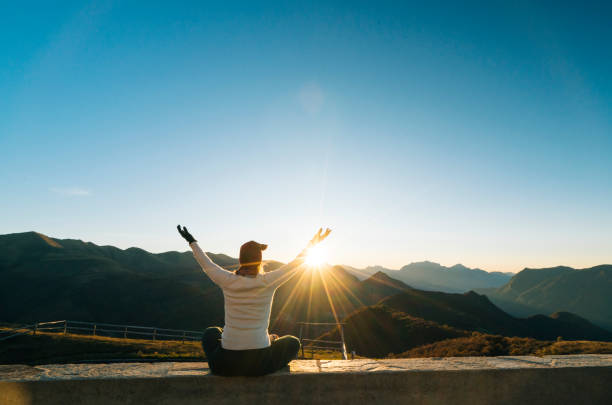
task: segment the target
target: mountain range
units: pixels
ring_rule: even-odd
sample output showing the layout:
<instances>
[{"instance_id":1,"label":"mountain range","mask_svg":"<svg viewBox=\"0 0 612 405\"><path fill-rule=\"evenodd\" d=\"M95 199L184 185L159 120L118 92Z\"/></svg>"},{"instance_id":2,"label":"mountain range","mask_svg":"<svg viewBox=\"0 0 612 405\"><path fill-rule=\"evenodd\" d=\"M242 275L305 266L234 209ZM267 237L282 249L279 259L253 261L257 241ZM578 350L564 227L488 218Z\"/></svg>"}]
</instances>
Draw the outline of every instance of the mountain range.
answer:
<instances>
[{"instance_id":1,"label":"mountain range","mask_svg":"<svg viewBox=\"0 0 612 405\"><path fill-rule=\"evenodd\" d=\"M153 254L137 248L121 249L70 239L55 239L36 232L0 235L0 321L29 323L34 321L66 319L125 324L150 325L169 328L200 329L213 325L223 325L223 298L221 290L210 280L195 261L191 252L170 252ZM363 306L372 304L390 294L399 292L407 287L398 281L389 279L383 275L362 281L351 275L340 266L328 266L318 271L307 271L293 278L277 290L272 311L272 327L275 331L297 333L292 329L296 321L332 322ZM225 255L208 253L212 260L228 270L237 269L238 260ZM275 261L267 261L264 266L265 271L273 270L283 264Z\"/></svg>"},{"instance_id":2,"label":"mountain range","mask_svg":"<svg viewBox=\"0 0 612 405\"><path fill-rule=\"evenodd\" d=\"M485 296L472 292L461 294L425 291L412 289L383 299L377 304L359 309L345 318L343 327L346 344L359 355L370 357L382 357L392 354L399 354L423 345L451 339L487 335L531 338L543 341L551 341L559 339L580 340L612 341L612 333L593 324L587 320L576 315L565 312L558 312L549 316L537 315L526 318L513 317L497 307ZM338 340L339 330L335 328L319 337L323 340Z\"/></svg>"},{"instance_id":3,"label":"mountain range","mask_svg":"<svg viewBox=\"0 0 612 405\"><path fill-rule=\"evenodd\" d=\"M347 343L361 354L374 356L404 352L420 345L454 338L463 339L472 332L553 340L560 336L566 339L612 340L609 332L592 324L591 319L601 326L610 318L610 266L581 270L562 268L536 270L527 269L512 277L502 286L461 293L421 290L405 282L409 277L433 288L435 275L442 279L436 285L467 284L470 279L477 285L497 284L506 274L483 275L481 270L455 266L448 268L428 262L410 264L399 270L367 269L367 274L346 266L327 266L306 271L293 278L276 291L271 318L271 332L297 334L296 321L333 322L344 320ZM137 248L121 249L70 239L55 239L36 232L0 235L0 321L22 323L46 320L65 319L197 330L213 325L223 325L223 296L221 291L201 270L190 252L170 252L155 254ZM226 255L208 253L212 260L230 270L237 269L238 260ZM264 267L268 272L280 266L281 262L267 261ZM304 334L314 338L328 330L307 330ZM515 309L505 311L506 304L530 310L519 314Z\"/></svg>"},{"instance_id":4,"label":"mountain range","mask_svg":"<svg viewBox=\"0 0 612 405\"><path fill-rule=\"evenodd\" d=\"M446 267L434 262L427 261L410 263L398 270L394 270L378 266L372 266L361 269L345 266L354 275L359 278L364 279L378 272L382 272L386 274L390 277L401 281L415 288L432 291L438 291L454 293L460 293L479 288L487 288L500 287L510 280L514 273L490 272L479 269L474 269L458 264L450 267Z\"/></svg>"},{"instance_id":5,"label":"mountain range","mask_svg":"<svg viewBox=\"0 0 612 405\"><path fill-rule=\"evenodd\" d=\"M603 327L612 330L612 265L601 265L584 269L578 269L562 266L550 268L534 269L527 268L513 276L509 282L499 288L477 289L477 291L488 296L492 302L509 313L518 316L528 316L559 311L566 311L582 316Z\"/></svg>"}]
</instances>

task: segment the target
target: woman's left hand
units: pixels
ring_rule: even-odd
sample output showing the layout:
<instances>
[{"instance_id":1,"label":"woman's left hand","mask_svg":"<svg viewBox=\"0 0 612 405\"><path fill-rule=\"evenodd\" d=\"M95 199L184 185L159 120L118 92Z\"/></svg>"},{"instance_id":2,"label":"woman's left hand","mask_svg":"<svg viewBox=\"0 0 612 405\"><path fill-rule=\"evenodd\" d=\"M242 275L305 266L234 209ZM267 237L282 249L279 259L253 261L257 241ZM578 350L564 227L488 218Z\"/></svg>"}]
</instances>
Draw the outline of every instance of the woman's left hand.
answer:
<instances>
[{"instance_id":1,"label":"woman's left hand","mask_svg":"<svg viewBox=\"0 0 612 405\"><path fill-rule=\"evenodd\" d=\"M183 226L182 230L180 225L177 225L177 229L179 233L188 243L197 242L194 237L190 234L185 226Z\"/></svg>"}]
</instances>

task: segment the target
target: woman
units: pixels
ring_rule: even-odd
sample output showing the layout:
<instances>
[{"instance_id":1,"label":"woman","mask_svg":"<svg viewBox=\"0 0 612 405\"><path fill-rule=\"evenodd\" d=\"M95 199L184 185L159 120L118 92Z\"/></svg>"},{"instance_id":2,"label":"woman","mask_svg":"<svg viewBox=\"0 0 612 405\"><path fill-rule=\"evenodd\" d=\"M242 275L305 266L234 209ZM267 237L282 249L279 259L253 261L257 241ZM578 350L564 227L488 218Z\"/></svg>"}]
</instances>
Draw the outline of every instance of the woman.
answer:
<instances>
[{"instance_id":1,"label":"woman","mask_svg":"<svg viewBox=\"0 0 612 405\"><path fill-rule=\"evenodd\" d=\"M301 269L309 249L324 240L332 230L328 229L323 233L321 228L306 247L294 260L275 271L264 273L262 269L262 251L266 249L267 245L251 241L241 245L239 261L241 267L235 272L227 271L214 263L201 249L194 238L185 227L178 225L177 228L182 237L189 243L195 258L209 278L223 290L225 310L225 328L209 327L204 333L202 343L212 374L228 376L258 376L274 372L286 366L297 354L300 348L300 340L293 336L284 336L279 338L275 335L268 335L269 320L274 293L277 288L296 274Z\"/></svg>"}]
</instances>

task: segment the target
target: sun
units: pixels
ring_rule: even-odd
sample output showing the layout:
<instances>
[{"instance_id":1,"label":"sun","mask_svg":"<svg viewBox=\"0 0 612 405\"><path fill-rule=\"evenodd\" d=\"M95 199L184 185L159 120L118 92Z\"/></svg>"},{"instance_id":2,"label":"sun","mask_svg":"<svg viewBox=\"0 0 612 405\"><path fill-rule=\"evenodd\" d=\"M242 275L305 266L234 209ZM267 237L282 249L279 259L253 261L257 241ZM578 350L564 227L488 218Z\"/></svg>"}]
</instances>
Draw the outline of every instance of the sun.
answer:
<instances>
[{"instance_id":1,"label":"sun","mask_svg":"<svg viewBox=\"0 0 612 405\"><path fill-rule=\"evenodd\" d=\"M309 249L305 261L306 264L313 267L320 266L326 262L327 258L327 253L323 246L318 245Z\"/></svg>"}]
</instances>

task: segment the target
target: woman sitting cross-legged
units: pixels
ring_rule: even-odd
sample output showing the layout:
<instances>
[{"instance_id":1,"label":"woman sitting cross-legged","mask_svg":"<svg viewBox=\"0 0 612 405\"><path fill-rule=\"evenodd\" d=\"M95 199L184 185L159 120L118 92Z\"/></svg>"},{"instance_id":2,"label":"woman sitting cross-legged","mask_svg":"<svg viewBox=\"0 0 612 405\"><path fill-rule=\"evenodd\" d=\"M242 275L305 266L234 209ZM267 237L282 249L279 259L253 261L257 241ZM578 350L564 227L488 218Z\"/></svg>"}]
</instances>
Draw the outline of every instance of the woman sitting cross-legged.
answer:
<instances>
[{"instance_id":1,"label":"woman sitting cross-legged","mask_svg":"<svg viewBox=\"0 0 612 405\"><path fill-rule=\"evenodd\" d=\"M284 367L297 356L300 346L300 340L293 336L277 337L268 333L270 315L274 293L277 288L304 268L303 264L309 249L325 239L331 231L327 229L323 234L321 228L302 252L291 262L274 271L263 273L262 268L262 251L266 249L267 245L251 241L241 245L239 261L241 266L234 272L227 271L216 264L202 251L194 237L188 232L187 228L179 225L177 230L189 243L195 258L209 278L222 289L224 296L225 320L224 328L214 327L207 328L203 336L202 344L212 373L225 376L259 376L274 372Z\"/></svg>"}]
</instances>

